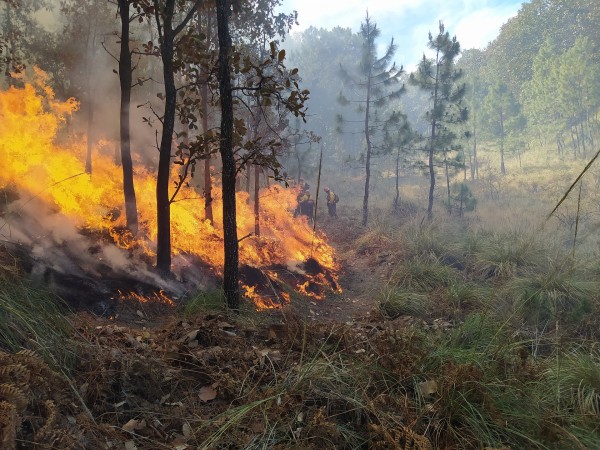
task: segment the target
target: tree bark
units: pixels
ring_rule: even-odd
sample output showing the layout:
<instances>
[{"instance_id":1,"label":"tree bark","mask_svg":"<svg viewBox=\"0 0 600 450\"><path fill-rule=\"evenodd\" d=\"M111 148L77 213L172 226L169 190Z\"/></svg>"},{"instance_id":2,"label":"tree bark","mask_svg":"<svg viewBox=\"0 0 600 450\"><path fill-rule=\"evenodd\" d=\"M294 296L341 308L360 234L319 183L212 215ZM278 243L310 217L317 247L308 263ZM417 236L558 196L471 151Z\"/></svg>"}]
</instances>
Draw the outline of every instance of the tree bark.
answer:
<instances>
[{"instance_id":1,"label":"tree bark","mask_svg":"<svg viewBox=\"0 0 600 450\"><path fill-rule=\"evenodd\" d=\"M431 138L429 150L428 160L430 180L430 186L428 196L428 202L427 215L429 220L431 220L433 216L433 211L432 213L434 194L435 184L434 151L435 147L436 129L437 121L435 117L438 99L439 77L439 70L440 66L439 59L439 50L436 55L436 72L434 90L434 103L433 108L434 114L432 119L431 132Z\"/></svg>"},{"instance_id":2,"label":"tree bark","mask_svg":"<svg viewBox=\"0 0 600 450\"><path fill-rule=\"evenodd\" d=\"M208 220L211 225L213 225L212 194L212 180L210 170L211 157L209 153L204 162L204 183L205 205L205 219ZM206 69L203 69L203 74L205 78L201 87L201 118L202 130L205 135L208 131L208 79L209 75ZM211 33L211 26L210 13L207 17L205 50L207 55L209 51L211 43L210 39ZM199 25L199 31L201 31Z\"/></svg>"},{"instance_id":3,"label":"tree bark","mask_svg":"<svg viewBox=\"0 0 600 450\"><path fill-rule=\"evenodd\" d=\"M473 165L471 171L471 180L479 179L478 170L477 147L477 108L473 108Z\"/></svg>"},{"instance_id":4,"label":"tree bark","mask_svg":"<svg viewBox=\"0 0 600 450\"><path fill-rule=\"evenodd\" d=\"M501 134L500 139L500 143L501 165L501 173L503 176L506 174L504 158L504 140L505 136L504 129L504 116L502 111L500 111L500 132Z\"/></svg>"},{"instance_id":5,"label":"tree bark","mask_svg":"<svg viewBox=\"0 0 600 450\"><path fill-rule=\"evenodd\" d=\"M254 204L255 226L255 235L260 236L260 203L259 199L260 179L260 166L255 164L254 177L255 175L254 184Z\"/></svg>"},{"instance_id":6,"label":"tree bark","mask_svg":"<svg viewBox=\"0 0 600 450\"><path fill-rule=\"evenodd\" d=\"M248 205L250 203L251 181L251 172L250 167L247 163L245 170L246 178L246 191L248 194L247 201Z\"/></svg>"},{"instance_id":7,"label":"tree bark","mask_svg":"<svg viewBox=\"0 0 600 450\"><path fill-rule=\"evenodd\" d=\"M121 22L121 42L119 64L119 74L121 98L120 99L120 155L123 177L123 188L125 207L126 220L128 229L135 235L138 231L138 221L136 195L134 187L133 168L130 146L130 101L132 85L132 66L131 53L129 47L129 0L119 0L119 11Z\"/></svg>"},{"instance_id":8,"label":"tree bark","mask_svg":"<svg viewBox=\"0 0 600 450\"><path fill-rule=\"evenodd\" d=\"M175 0L166 0L165 5L165 10L163 18L163 34L161 44L161 55L163 66L163 76L165 88L165 101L162 132L160 144L156 191L157 213L157 270L163 274L170 274L171 270L170 208L169 189L170 171L171 149L176 109L176 90L174 76L174 32L172 26Z\"/></svg>"},{"instance_id":9,"label":"tree bark","mask_svg":"<svg viewBox=\"0 0 600 450\"><path fill-rule=\"evenodd\" d=\"M363 212L362 225L366 226L368 222L368 207L369 195L370 173L370 163L372 146L370 138L369 123L371 88L372 80L371 78L372 70L370 66L367 81L367 93L365 115L365 135L367 146L367 151L365 165L365 183L363 203Z\"/></svg>"},{"instance_id":10,"label":"tree bark","mask_svg":"<svg viewBox=\"0 0 600 450\"><path fill-rule=\"evenodd\" d=\"M236 217L236 198L235 193L236 165L233 150L233 105L229 62L232 43L229 28L230 1L226 0L216 0L219 49L218 68L219 87L221 102L221 135L220 150L222 162L223 221L224 237L224 275L223 286L225 297L228 307L234 310L239 310L240 305L239 292L239 261Z\"/></svg>"},{"instance_id":11,"label":"tree bark","mask_svg":"<svg viewBox=\"0 0 600 450\"><path fill-rule=\"evenodd\" d=\"M450 194L450 186L449 171L449 167L447 157L447 153L444 149L444 155L445 173L447 185L447 193L448 203L450 206L450 199L451 201Z\"/></svg>"},{"instance_id":12,"label":"tree bark","mask_svg":"<svg viewBox=\"0 0 600 450\"><path fill-rule=\"evenodd\" d=\"M94 62L93 49L96 37L96 27L94 22L93 26L90 20L89 24L90 28L87 33L86 54L87 52L86 83L87 111L87 146L85 172L92 175L93 164L92 160L93 138L93 123L94 111L92 86L91 77Z\"/></svg>"},{"instance_id":13,"label":"tree bark","mask_svg":"<svg viewBox=\"0 0 600 450\"><path fill-rule=\"evenodd\" d=\"M87 122L87 148L86 155L85 172L91 175L93 168L92 158L93 138L93 107L92 103L93 101L91 91L91 84L88 78L87 87L87 112L86 116Z\"/></svg>"},{"instance_id":14,"label":"tree bark","mask_svg":"<svg viewBox=\"0 0 600 450\"><path fill-rule=\"evenodd\" d=\"M400 202L399 181L399 170L400 152L400 148L398 148L397 152L396 163L396 167L395 176L396 174L395 187L396 195L394 199L393 206L394 212L398 212Z\"/></svg>"}]
</instances>

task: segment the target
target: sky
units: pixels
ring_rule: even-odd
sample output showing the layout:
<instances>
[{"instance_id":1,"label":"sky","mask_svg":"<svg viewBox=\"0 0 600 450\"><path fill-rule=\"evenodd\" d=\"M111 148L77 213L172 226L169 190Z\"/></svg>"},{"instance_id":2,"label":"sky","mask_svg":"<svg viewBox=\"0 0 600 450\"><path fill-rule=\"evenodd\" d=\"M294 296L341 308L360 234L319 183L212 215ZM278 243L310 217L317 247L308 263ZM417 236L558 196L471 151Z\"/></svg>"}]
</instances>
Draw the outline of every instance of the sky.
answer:
<instances>
[{"instance_id":1,"label":"sky","mask_svg":"<svg viewBox=\"0 0 600 450\"><path fill-rule=\"evenodd\" d=\"M398 64L407 67L415 67L420 60L426 47L429 30L434 34L438 32L438 24L441 19L451 36L456 36L463 50L471 48L483 48L498 35L501 26L511 17L515 16L524 1L520 0L283 0L282 12L298 11L299 26L295 27L295 31L301 31L311 26L330 29L336 26L346 27L358 32L367 10L381 31L380 44L383 51L393 37L398 47L395 59Z\"/></svg>"}]
</instances>

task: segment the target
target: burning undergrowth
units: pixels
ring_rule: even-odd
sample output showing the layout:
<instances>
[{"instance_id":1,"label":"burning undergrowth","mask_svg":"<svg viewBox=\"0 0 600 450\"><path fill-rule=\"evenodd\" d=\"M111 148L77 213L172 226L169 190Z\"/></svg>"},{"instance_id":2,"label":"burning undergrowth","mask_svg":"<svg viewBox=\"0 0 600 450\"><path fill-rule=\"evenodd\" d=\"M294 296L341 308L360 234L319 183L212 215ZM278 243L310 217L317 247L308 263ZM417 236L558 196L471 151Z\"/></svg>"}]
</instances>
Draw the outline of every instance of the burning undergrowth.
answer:
<instances>
[{"instance_id":1,"label":"burning undergrowth","mask_svg":"<svg viewBox=\"0 0 600 450\"><path fill-rule=\"evenodd\" d=\"M258 308L270 308L282 306L290 302L290 294L297 292L319 300L324 299L328 292L341 292L337 279L337 275L334 271L323 266L313 258L310 258L293 270L283 265L275 265L264 268L259 268L245 265L240 268L240 276L246 296L253 299Z\"/></svg>"},{"instance_id":2,"label":"burning undergrowth","mask_svg":"<svg viewBox=\"0 0 600 450\"><path fill-rule=\"evenodd\" d=\"M144 297L151 297L161 289L175 299L193 289L212 287L221 275L223 256L221 190L216 176L212 193L214 222L205 220L202 195L191 187L183 186L171 208L173 263L174 279L160 279L152 269L156 252L155 173L142 163L143 158L138 153L134 172L140 229L136 237L127 231L123 210L122 177L121 168L114 163L114 154L105 143L96 147L93 156L93 174L86 173L84 164L86 147L76 133L65 128L66 119L78 109L76 100L58 101L45 83L45 75L38 71L34 79L22 88L12 87L0 94L0 158L5 162L0 177L1 196L0 239L19 244L31 253L32 276L58 285L57 291L71 299L73 304L98 302L117 297L119 292L129 291ZM260 192L260 235L241 240L239 249L242 280L245 292L260 308L275 307L287 302L294 290L321 299L327 290L339 291L337 280L338 265L331 247L320 233L314 233L305 218L294 218L292 212L296 205L295 192L278 185L271 185ZM237 192L238 236L251 236L255 225L254 205L250 203L248 193ZM59 131L61 145L56 144Z\"/></svg>"}]
</instances>

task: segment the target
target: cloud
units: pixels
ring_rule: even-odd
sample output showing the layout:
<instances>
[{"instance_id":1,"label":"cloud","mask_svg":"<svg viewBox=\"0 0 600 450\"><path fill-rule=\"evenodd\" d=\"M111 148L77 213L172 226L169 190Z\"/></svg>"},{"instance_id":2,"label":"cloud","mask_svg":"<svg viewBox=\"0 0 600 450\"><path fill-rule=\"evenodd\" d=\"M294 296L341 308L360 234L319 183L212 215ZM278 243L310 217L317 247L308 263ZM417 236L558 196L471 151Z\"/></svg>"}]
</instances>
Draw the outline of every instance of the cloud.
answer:
<instances>
[{"instance_id":1,"label":"cloud","mask_svg":"<svg viewBox=\"0 0 600 450\"><path fill-rule=\"evenodd\" d=\"M475 11L458 21L454 29L456 35L463 49L472 48L483 48L497 36L500 28L510 17L514 16L516 12L513 7L505 7L497 9L487 8Z\"/></svg>"},{"instance_id":2,"label":"cloud","mask_svg":"<svg viewBox=\"0 0 600 450\"><path fill-rule=\"evenodd\" d=\"M517 13L522 1L518 0L454 0L450 2L445 0L284 0L280 11L298 10L299 15L298 19L300 26L295 30L300 31L312 26L330 29L336 26L348 27L357 32L367 10L381 30L381 42L387 44L393 35L399 45L397 56L410 65L419 60L426 46L428 32L437 32L439 19L444 22L448 31L457 37L463 49L484 47L497 36L501 25Z\"/></svg>"}]
</instances>

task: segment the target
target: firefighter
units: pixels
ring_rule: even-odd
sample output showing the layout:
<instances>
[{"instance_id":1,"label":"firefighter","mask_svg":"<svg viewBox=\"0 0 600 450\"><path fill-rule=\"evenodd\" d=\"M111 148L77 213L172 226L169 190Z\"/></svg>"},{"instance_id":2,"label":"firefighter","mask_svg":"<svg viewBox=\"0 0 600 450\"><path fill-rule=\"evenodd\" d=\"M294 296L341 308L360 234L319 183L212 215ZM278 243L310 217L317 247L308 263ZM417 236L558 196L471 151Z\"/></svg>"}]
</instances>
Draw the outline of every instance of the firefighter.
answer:
<instances>
[{"instance_id":1,"label":"firefighter","mask_svg":"<svg viewBox=\"0 0 600 450\"><path fill-rule=\"evenodd\" d=\"M324 190L326 194L326 198L328 211L330 217L337 217L336 208L337 202L339 201L339 197L328 187L325 187Z\"/></svg>"},{"instance_id":2,"label":"firefighter","mask_svg":"<svg viewBox=\"0 0 600 450\"><path fill-rule=\"evenodd\" d=\"M295 218L299 215L305 215L310 217L309 210L309 203L312 202L309 190L310 186L306 183L300 185L300 190L297 197L297 202L298 204L294 216Z\"/></svg>"}]
</instances>

